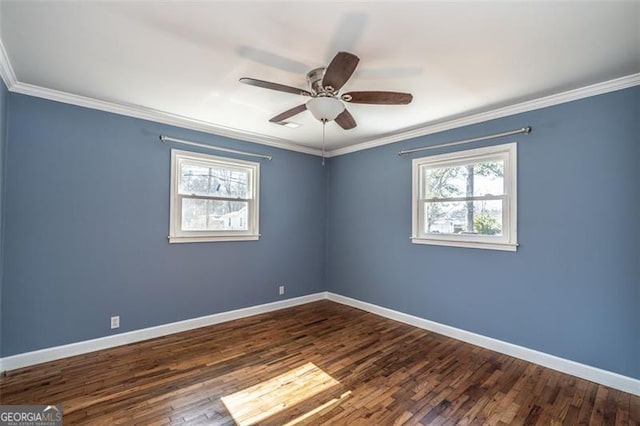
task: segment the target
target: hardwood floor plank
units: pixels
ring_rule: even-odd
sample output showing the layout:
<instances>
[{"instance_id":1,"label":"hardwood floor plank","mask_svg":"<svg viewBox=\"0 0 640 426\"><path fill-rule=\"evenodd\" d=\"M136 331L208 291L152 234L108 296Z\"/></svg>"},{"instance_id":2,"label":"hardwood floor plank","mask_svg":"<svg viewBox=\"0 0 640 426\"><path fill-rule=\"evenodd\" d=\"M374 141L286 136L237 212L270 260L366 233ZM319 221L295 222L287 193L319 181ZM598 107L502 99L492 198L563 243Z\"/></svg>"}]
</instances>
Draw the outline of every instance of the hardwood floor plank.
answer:
<instances>
[{"instance_id":1,"label":"hardwood floor plank","mask_svg":"<svg viewBox=\"0 0 640 426\"><path fill-rule=\"evenodd\" d=\"M270 415L258 422L267 425L365 425L490 424L494 425L591 424L640 425L640 398L520 360L329 301L321 301L212 326L8 372L0 382L0 403L5 404L63 404L65 424L203 424L232 425L241 419L259 419L258 413L269 411ZM234 395L237 402L228 408L222 400Z\"/></svg>"}]
</instances>

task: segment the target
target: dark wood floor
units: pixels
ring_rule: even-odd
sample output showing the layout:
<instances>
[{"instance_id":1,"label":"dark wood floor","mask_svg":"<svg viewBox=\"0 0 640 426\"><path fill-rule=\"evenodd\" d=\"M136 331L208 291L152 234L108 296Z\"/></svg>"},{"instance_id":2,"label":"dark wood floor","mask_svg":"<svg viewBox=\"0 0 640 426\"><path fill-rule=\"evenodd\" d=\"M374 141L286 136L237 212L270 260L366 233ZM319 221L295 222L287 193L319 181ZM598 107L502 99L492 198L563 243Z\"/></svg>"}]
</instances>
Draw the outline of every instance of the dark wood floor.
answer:
<instances>
[{"instance_id":1,"label":"dark wood floor","mask_svg":"<svg viewBox=\"0 0 640 426\"><path fill-rule=\"evenodd\" d=\"M640 424L640 398L507 356L328 301L321 301L297 307L9 372L0 385L0 403L5 404L63 404L65 424L273 424L344 424L353 425L422 424L606 424Z\"/></svg>"}]
</instances>

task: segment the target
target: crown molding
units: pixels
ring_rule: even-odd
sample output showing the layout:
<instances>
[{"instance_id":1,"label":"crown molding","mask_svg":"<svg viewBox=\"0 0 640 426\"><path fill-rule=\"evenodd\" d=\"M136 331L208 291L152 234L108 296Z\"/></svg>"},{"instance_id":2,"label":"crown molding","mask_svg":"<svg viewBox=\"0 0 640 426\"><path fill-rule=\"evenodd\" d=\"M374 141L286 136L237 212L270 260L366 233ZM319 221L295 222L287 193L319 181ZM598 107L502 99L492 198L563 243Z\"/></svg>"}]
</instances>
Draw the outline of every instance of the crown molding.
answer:
<instances>
[{"instance_id":1,"label":"crown molding","mask_svg":"<svg viewBox=\"0 0 640 426\"><path fill-rule=\"evenodd\" d=\"M10 90L17 82L17 80L13 69L10 62L6 51L1 39L0 40L0 75L6 87Z\"/></svg>"},{"instance_id":2,"label":"crown molding","mask_svg":"<svg viewBox=\"0 0 640 426\"><path fill-rule=\"evenodd\" d=\"M1 39L0 40L0 76L10 92L18 93L64 103L117 114L208 133L248 142L252 142L277 148L319 156L323 155L322 150L299 145L294 142L224 126L133 104L101 100L20 82L17 79Z\"/></svg>"},{"instance_id":3,"label":"crown molding","mask_svg":"<svg viewBox=\"0 0 640 426\"><path fill-rule=\"evenodd\" d=\"M298 145L290 141L219 125L212 123L137 105L96 99L25 83L19 82L12 67L2 40L0 38L0 75L9 91L50 100L127 116L198 131L279 148L318 156L322 156L322 150Z\"/></svg>"},{"instance_id":4,"label":"crown molding","mask_svg":"<svg viewBox=\"0 0 640 426\"><path fill-rule=\"evenodd\" d=\"M227 137L244 141L257 143L291 151L301 152L305 154L322 155L321 150L298 145L280 139L215 124L187 117L137 105L105 101L24 83L18 82L8 89L13 92L64 103L142 119L169 125Z\"/></svg>"},{"instance_id":5,"label":"crown molding","mask_svg":"<svg viewBox=\"0 0 640 426\"><path fill-rule=\"evenodd\" d=\"M79 106L132 117L235 139L318 156L322 156L322 150L299 145L292 141L237 129L137 105L95 99L70 93L19 82L16 77L1 39L0 40L0 75L9 91ZM427 135L547 107L640 85L640 72L607 81L496 109L436 123L426 123L410 130L402 131L354 145L325 152L325 157L334 157Z\"/></svg>"},{"instance_id":6,"label":"crown molding","mask_svg":"<svg viewBox=\"0 0 640 426\"><path fill-rule=\"evenodd\" d=\"M530 111L619 90L640 85L640 73L630 75L587 86L532 100L519 103L485 112L474 114L451 120L444 121L433 124L427 124L414 129L397 133L358 144L329 151L326 156L333 157L422 136L438 133L444 131Z\"/></svg>"},{"instance_id":7,"label":"crown molding","mask_svg":"<svg viewBox=\"0 0 640 426\"><path fill-rule=\"evenodd\" d=\"M8 89L13 92L84 107L127 116L198 131L274 147L318 156L322 155L321 150L298 145L284 140L228 127L217 125L212 123L137 105L100 100L24 83L18 82Z\"/></svg>"}]
</instances>

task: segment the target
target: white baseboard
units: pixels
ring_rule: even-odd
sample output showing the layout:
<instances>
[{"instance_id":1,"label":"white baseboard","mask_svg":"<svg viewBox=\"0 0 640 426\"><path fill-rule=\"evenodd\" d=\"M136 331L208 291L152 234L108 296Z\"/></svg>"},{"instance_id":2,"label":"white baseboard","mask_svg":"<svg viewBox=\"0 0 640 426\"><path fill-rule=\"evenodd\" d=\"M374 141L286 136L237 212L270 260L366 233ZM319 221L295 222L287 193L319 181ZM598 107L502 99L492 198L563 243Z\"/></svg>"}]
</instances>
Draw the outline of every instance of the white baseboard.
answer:
<instances>
[{"instance_id":1,"label":"white baseboard","mask_svg":"<svg viewBox=\"0 0 640 426\"><path fill-rule=\"evenodd\" d=\"M274 302L210 315L118 334L24 353L0 358L0 371L7 371L42 363L77 355L137 342L202 327L273 311L308 303L326 298L326 291L313 294Z\"/></svg>"},{"instance_id":2,"label":"white baseboard","mask_svg":"<svg viewBox=\"0 0 640 426\"><path fill-rule=\"evenodd\" d=\"M640 396L640 380L562 358L492 338L477 334L453 327L358 300L329 292L327 292L327 298L332 301L350 306L384 317L450 337L540 365L549 368L616 389L629 393Z\"/></svg>"},{"instance_id":3,"label":"white baseboard","mask_svg":"<svg viewBox=\"0 0 640 426\"><path fill-rule=\"evenodd\" d=\"M150 339L202 327L304 304L324 299L350 306L384 317L450 337L524 360L619 390L640 396L640 380L576 362L446 325L330 292L320 292L314 294L220 313L119 334L0 358L0 371L11 370L50 361Z\"/></svg>"}]
</instances>

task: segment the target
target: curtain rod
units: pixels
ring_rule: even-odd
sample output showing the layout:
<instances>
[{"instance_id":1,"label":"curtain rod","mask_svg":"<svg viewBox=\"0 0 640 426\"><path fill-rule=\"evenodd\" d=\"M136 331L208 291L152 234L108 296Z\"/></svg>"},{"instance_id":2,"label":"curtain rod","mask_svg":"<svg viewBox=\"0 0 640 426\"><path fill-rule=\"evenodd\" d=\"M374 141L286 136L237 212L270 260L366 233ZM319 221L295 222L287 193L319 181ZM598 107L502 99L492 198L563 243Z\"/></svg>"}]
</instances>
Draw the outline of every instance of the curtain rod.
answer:
<instances>
[{"instance_id":1,"label":"curtain rod","mask_svg":"<svg viewBox=\"0 0 640 426\"><path fill-rule=\"evenodd\" d=\"M399 157L400 156L420 151L434 149L438 148L458 145L463 144L491 139L519 134L529 134L532 130L532 126L523 127L523 128L511 131L490 135L469 139L447 143L404 150L398 152Z\"/></svg>"},{"instance_id":2,"label":"curtain rod","mask_svg":"<svg viewBox=\"0 0 640 426\"><path fill-rule=\"evenodd\" d=\"M171 137L163 135L160 135L159 139L163 142L174 142L189 145L220 151L254 157L263 158L268 160L272 160L272 156L237 150L195 142Z\"/></svg>"}]
</instances>

